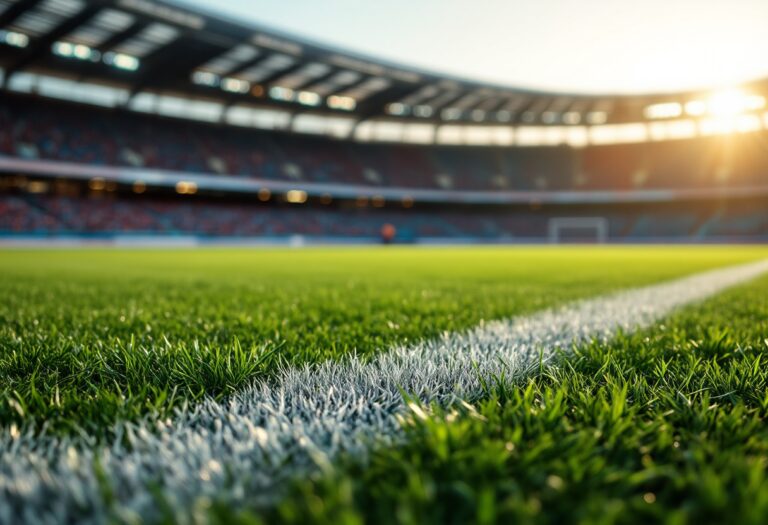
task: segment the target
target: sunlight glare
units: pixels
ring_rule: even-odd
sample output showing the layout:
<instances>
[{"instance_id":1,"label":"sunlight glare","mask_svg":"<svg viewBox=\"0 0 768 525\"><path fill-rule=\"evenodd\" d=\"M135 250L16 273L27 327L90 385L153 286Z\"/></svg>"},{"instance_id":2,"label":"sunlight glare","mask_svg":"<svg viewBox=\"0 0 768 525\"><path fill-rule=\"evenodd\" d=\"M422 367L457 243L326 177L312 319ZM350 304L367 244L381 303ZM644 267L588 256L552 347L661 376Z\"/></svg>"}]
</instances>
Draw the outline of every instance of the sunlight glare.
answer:
<instances>
[{"instance_id":1,"label":"sunlight glare","mask_svg":"<svg viewBox=\"0 0 768 525\"><path fill-rule=\"evenodd\" d=\"M747 94L740 90L736 89L731 89L718 92L710 96L708 103L708 109L710 114L714 117L733 117L742 113L762 108L765 104L765 99L759 96Z\"/></svg>"}]
</instances>

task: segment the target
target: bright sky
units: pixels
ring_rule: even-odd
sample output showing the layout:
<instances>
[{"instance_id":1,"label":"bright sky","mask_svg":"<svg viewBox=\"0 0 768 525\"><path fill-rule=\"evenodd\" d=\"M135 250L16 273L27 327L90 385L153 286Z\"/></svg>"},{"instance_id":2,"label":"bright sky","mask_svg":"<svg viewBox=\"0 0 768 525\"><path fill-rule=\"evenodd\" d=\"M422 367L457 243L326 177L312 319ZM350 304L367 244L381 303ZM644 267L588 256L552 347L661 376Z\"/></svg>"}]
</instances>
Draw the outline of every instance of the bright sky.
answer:
<instances>
[{"instance_id":1,"label":"bright sky","mask_svg":"<svg viewBox=\"0 0 768 525\"><path fill-rule=\"evenodd\" d=\"M437 72L510 86L577 92L610 92L643 93L726 86L742 81L768 76L768 0L215 0L185 0L210 10L235 16L313 40L376 57Z\"/></svg>"}]
</instances>

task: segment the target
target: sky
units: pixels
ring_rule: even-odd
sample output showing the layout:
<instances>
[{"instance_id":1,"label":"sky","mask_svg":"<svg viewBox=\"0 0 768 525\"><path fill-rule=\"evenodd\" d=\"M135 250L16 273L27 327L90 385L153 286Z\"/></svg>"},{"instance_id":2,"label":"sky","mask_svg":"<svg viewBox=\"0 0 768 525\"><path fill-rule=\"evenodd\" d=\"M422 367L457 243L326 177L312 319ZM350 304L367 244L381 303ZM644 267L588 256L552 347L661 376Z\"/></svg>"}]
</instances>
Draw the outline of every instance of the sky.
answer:
<instances>
[{"instance_id":1,"label":"sky","mask_svg":"<svg viewBox=\"0 0 768 525\"><path fill-rule=\"evenodd\" d=\"M768 76L768 0L214 0L184 0L201 7L340 48L434 72L508 86L578 93L657 93L691 89L731 87L739 82Z\"/></svg>"}]
</instances>

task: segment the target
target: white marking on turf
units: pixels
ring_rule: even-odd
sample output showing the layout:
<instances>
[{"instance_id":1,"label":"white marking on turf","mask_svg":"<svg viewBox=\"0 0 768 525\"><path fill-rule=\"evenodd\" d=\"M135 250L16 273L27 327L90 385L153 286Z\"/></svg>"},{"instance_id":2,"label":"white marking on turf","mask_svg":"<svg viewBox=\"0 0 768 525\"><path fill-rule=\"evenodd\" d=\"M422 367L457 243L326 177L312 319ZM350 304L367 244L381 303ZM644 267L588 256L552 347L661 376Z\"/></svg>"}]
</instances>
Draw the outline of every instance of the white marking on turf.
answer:
<instances>
[{"instance_id":1,"label":"white marking on turf","mask_svg":"<svg viewBox=\"0 0 768 525\"><path fill-rule=\"evenodd\" d=\"M648 326L676 308L700 300L768 271L768 260L707 272L668 282L583 301L530 316L487 323L467 332L451 334L408 347L399 347L366 363L354 358L285 370L274 381L258 382L225 403L209 401L177 414L173 421L147 420L141 424L118 423L114 444L94 446L89 438L59 439L6 430L0 437L0 523L106 522L110 516L126 521L157 520L164 506L176 521L190 521L196 509L213 499L235 506L246 499L253 503L274 501L286 480L328 463L342 452L364 455L374 439L396 439L401 435L397 416L406 410L402 389L424 402L450 403L457 398L470 399L482 392L482 381L504 373L506 378L517 378L557 352L593 339ZM158 505L150 486L162 487L166 504ZM104 503L105 479L114 503L111 509Z\"/></svg>"}]
</instances>

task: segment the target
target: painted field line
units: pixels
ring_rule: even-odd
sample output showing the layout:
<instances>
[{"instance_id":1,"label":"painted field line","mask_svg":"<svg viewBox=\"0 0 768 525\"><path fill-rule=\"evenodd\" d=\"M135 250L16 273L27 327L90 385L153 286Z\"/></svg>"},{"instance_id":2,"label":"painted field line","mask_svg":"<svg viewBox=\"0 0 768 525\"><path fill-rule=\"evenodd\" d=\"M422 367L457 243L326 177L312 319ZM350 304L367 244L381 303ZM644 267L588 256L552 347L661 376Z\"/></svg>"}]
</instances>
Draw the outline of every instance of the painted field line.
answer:
<instances>
[{"instance_id":1,"label":"painted field line","mask_svg":"<svg viewBox=\"0 0 768 525\"><path fill-rule=\"evenodd\" d=\"M159 506L148 486L161 487L166 506L177 521L188 522L193 514L213 498L235 506L243 500L268 502L278 498L285 481L333 460L340 453L365 454L373 440L397 440L401 435L397 415L406 410L402 389L423 400L447 404L456 398L470 399L482 392L482 380L503 373L510 378L518 377L558 351L596 338L607 339L619 330L630 331L646 327L684 305L699 301L768 271L768 260L702 273L672 281L587 300L529 316L487 323L467 332L447 334L441 338L393 350L365 363L355 359L284 370L274 381L259 382L224 403L209 401L177 414L172 420L148 419L140 425L120 423L115 430L119 438L110 446L89 446L87 437L64 440L29 435L6 429L0 437L0 523L106 522L113 511L121 521L151 521L159 517ZM110 510L103 500L106 482L114 504Z\"/></svg>"}]
</instances>

